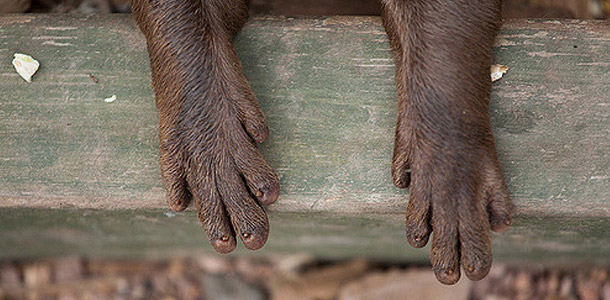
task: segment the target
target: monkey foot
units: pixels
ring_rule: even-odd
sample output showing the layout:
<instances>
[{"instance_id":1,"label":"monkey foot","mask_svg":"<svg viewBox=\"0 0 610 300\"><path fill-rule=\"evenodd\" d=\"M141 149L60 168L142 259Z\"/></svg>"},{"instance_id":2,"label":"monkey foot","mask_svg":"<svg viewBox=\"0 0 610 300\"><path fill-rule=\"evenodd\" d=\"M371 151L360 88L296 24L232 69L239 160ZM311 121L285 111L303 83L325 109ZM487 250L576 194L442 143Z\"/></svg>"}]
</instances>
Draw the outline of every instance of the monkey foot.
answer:
<instances>
[{"instance_id":1,"label":"monkey foot","mask_svg":"<svg viewBox=\"0 0 610 300\"><path fill-rule=\"evenodd\" d=\"M449 156L445 157L439 154L428 157L414 149L414 162L407 165L395 162L393 166L393 175L396 186L404 188L410 185L409 203L406 214L406 233L408 242L414 247L420 248L426 245L432 232L431 260L433 269L438 280L445 284L454 284L460 279L460 265L469 279L480 280L488 274L492 260L490 230L501 232L507 230L511 222L511 213L512 207L503 176L495 157L495 151L482 155L486 158L474 164L472 168L459 164Z\"/></svg>"}]
</instances>

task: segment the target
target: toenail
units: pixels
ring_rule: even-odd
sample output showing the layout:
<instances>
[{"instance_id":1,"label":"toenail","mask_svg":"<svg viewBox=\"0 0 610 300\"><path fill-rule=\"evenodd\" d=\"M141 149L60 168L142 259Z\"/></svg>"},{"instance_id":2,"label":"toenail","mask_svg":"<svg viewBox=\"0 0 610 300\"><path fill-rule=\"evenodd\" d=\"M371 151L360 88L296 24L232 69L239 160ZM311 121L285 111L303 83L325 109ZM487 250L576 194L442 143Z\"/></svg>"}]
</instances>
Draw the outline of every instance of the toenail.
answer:
<instances>
[{"instance_id":1,"label":"toenail","mask_svg":"<svg viewBox=\"0 0 610 300\"><path fill-rule=\"evenodd\" d=\"M452 275L454 272L454 270L453 269L449 269L444 272L448 275Z\"/></svg>"},{"instance_id":2,"label":"toenail","mask_svg":"<svg viewBox=\"0 0 610 300\"><path fill-rule=\"evenodd\" d=\"M505 220L504 224L507 226L510 226L512 222L510 221L512 220Z\"/></svg>"},{"instance_id":3,"label":"toenail","mask_svg":"<svg viewBox=\"0 0 610 300\"><path fill-rule=\"evenodd\" d=\"M229 240L230 239L226 236L222 236L221 239L221 240L225 242Z\"/></svg>"},{"instance_id":4,"label":"toenail","mask_svg":"<svg viewBox=\"0 0 610 300\"><path fill-rule=\"evenodd\" d=\"M262 197L263 195L263 193L259 190L257 190L255 196L258 197Z\"/></svg>"},{"instance_id":5,"label":"toenail","mask_svg":"<svg viewBox=\"0 0 610 300\"><path fill-rule=\"evenodd\" d=\"M423 239L419 236L417 236L413 239L417 242L421 242L422 240Z\"/></svg>"},{"instance_id":6,"label":"toenail","mask_svg":"<svg viewBox=\"0 0 610 300\"><path fill-rule=\"evenodd\" d=\"M242 234L243 238L247 239L252 235L249 233L244 233Z\"/></svg>"},{"instance_id":7,"label":"toenail","mask_svg":"<svg viewBox=\"0 0 610 300\"><path fill-rule=\"evenodd\" d=\"M467 268L470 273L474 272L475 270L474 266L470 265L471 266L467 266L469 267Z\"/></svg>"}]
</instances>

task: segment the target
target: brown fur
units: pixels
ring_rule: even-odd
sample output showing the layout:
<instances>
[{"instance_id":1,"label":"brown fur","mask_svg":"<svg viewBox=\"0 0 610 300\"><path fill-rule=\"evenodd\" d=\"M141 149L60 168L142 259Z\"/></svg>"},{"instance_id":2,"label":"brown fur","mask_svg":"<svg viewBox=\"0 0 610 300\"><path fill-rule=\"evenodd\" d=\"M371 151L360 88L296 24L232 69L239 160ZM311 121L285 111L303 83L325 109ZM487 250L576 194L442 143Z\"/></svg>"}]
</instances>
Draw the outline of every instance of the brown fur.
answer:
<instances>
[{"instance_id":1,"label":"brown fur","mask_svg":"<svg viewBox=\"0 0 610 300\"><path fill-rule=\"evenodd\" d=\"M403 189L410 184L410 197L406 220L408 242L415 247L424 247L427 243L430 233L434 231L431 253L433 268L439 281L451 285L459 280L461 264L470 279L477 280L486 276L491 266L491 242L490 229L502 231L510 224L511 204L497 157L488 114L491 85L490 72L492 46L501 23L501 0L384 0L383 20L391 42L397 67L396 80L398 91L398 112L392 173L395 185Z\"/></svg>"},{"instance_id":2,"label":"brown fur","mask_svg":"<svg viewBox=\"0 0 610 300\"><path fill-rule=\"evenodd\" d=\"M460 264L469 278L476 280L485 277L491 265L491 230L502 231L510 224L511 204L498 161L490 125L488 111L491 85L489 71L493 41L500 26L501 0L383 0L383 20L394 51L398 92L398 113L392 171L395 185L401 188L411 186L406 222L408 242L415 247L426 246L430 233L434 231L431 254L433 268L439 281L450 285L460 279ZM266 242L269 223L260 205L274 202L279 194L279 183L276 175L256 149L255 144L266 140L268 130L260 108L244 77L231 41L248 17L246 0L132 0L135 18L147 39L153 76L153 84L160 116L161 168L169 205L175 210L184 210L194 197L201 221L215 249L221 253L231 252L236 246L235 234L239 235L248 249L258 249Z\"/></svg>"},{"instance_id":3,"label":"brown fur","mask_svg":"<svg viewBox=\"0 0 610 300\"><path fill-rule=\"evenodd\" d=\"M254 143L264 141L269 132L259 106L242 73L242 68L232 45L232 39L247 19L247 4L242 0L173 1L167 0L133 0L132 6L135 19L146 37L153 74L153 85L160 116L160 159L163 181L170 207L177 211L185 209L193 197L197 208L199 217L213 247L220 253L232 252L236 246L235 233L241 238L248 249L260 249L267 240L269 228L267 217L259 203L272 204L279 196L279 181L274 172L258 152Z\"/></svg>"}]
</instances>

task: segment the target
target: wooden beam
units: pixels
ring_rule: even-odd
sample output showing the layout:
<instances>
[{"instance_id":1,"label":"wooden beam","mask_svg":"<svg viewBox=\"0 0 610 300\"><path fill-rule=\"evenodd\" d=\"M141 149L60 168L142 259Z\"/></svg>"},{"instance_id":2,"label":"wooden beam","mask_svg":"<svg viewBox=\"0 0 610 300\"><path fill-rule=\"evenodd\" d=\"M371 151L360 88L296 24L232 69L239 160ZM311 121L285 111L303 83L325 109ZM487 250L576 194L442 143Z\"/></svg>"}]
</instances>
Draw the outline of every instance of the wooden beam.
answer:
<instances>
[{"instance_id":1,"label":"wooden beam","mask_svg":"<svg viewBox=\"0 0 610 300\"><path fill-rule=\"evenodd\" d=\"M100 253L87 245L92 235L101 243L122 240L126 244L107 253L132 254L141 246L151 248L146 251L163 253L189 239L172 231L197 235L188 243L203 247L205 240L192 212L173 218L163 217L166 209L157 158L157 114L154 105L145 41L129 15L68 16L64 15L6 15L0 17L0 216L0 242L0 256L12 257L31 253L18 251L29 244L32 255L41 255L53 246L70 244L60 232L73 229L83 253ZM252 19L235 41L248 78L262 106L271 129L271 137L262 147L263 154L280 176L282 191L279 202L270 207L272 235L268 249L291 252L310 241L306 249L322 255L345 257L363 252L374 257L416 259L425 257L427 252L408 248L403 238L403 214L408 193L391 185L390 168L395 116L394 70L389 44L378 17L341 17L302 19L273 17ZM491 113L499 154L519 216L512 232L498 236L496 245L504 245L498 257L518 257L525 246L543 250L525 258L570 256L591 261L610 261L610 238L606 233L610 214L610 21L510 20L505 26L495 48L495 62L510 66L510 72L493 87ZM42 64L30 85L18 76L10 63L14 52L30 54ZM146 236L148 242L129 244L131 235ZM118 231L104 231L104 224L115 224ZM102 99L117 94L117 101L108 104ZM124 232L118 229L134 223L135 229ZM161 236L145 228L167 233ZM93 83L89 73L99 80Z\"/></svg>"}]
</instances>

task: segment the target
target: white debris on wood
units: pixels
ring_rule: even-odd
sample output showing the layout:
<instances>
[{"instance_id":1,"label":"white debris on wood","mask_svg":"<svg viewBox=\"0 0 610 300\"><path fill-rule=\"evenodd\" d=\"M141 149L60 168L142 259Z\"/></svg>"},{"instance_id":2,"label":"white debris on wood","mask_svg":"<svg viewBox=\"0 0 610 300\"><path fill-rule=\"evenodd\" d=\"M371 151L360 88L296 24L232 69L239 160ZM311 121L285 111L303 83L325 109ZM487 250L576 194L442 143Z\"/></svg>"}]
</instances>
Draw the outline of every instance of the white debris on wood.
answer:
<instances>
[{"instance_id":1,"label":"white debris on wood","mask_svg":"<svg viewBox=\"0 0 610 300\"><path fill-rule=\"evenodd\" d=\"M508 66L496 64L491 66L491 78L492 82L494 82L502 78L504 74L506 74L509 69L509 67Z\"/></svg>"},{"instance_id":2,"label":"white debris on wood","mask_svg":"<svg viewBox=\"0 0 610 300\"><path fill-rule=\"evenodd\" d=\"M40 65L40 63L29 55L19 53L15 53L12 63L15 68L17 72L22 78L28 82L31 82L31 79L38 69Z\"/></svg>"},{"instance_id":3,"label":"white debris on wood","mask_svg":"<svg viewBox=\"0 0 610 300\"><path fill-rule=\"evenodd\" d=\"M117 96L115 95L111 95L113 96L104 99L105 102L108 103L114 102L117 98Z\"/></svg>"}]
</instances>

